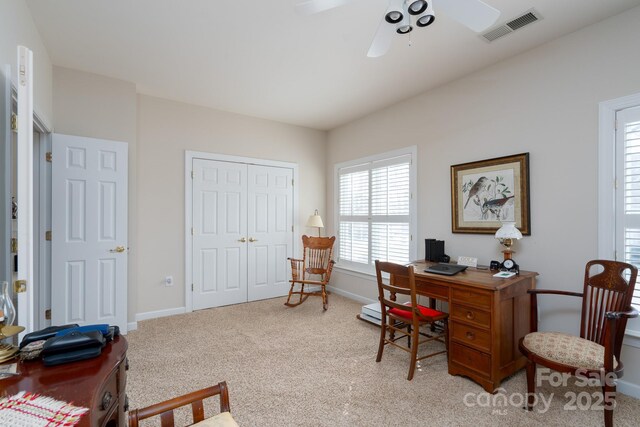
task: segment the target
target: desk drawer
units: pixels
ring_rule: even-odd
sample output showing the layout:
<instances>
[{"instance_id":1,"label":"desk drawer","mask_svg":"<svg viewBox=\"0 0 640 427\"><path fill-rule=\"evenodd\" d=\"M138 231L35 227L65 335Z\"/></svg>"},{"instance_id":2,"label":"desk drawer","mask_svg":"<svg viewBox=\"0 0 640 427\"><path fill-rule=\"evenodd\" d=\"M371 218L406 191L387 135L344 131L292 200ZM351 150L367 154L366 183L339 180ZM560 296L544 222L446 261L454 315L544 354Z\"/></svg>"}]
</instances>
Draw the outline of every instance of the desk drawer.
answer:
<instances>
[{"instance_id":1,"label":"desk drawer","mask_svg":"<svg viewBox=\"0 0 640 427\"><path fill-rule=\"evenodd\" d=\"M472 305L489 309L491 308L491 302L492 292L478 292L465 289L453 288L452 291L452 300L456 302L468 303Z\"/></svg>"},{"instance_id":2,"label":"desk drawer","mask_svg":"<svg viewBox=\"0 0 640 427\"><path fill-rule=\"evenodd\" d=\"M464 367L480 373L484 376L489 377L491 376L491 356L489 355L457 343L450 343L449 354L451 362L464 366Z\"/></svg>"},{"instance_id":3,"label":"desk drawer","mask_svg":"<svg viewBox=\"0 0 640 427\"><path fill-rule=\"evenodd\" d=\"M491 328L491 314L490 312L457 303L451 305L450 309L451 319L460 320L482 327Z\"/></svg>"},{"instance_id":4,"label":"desk drawer","mask_svg":"<svg viewBox=\"0 0 640 427\"><path fill-rule=\"evenodd\" d=\"M466 325L459 322L453 321L451 324L451 338L462 343L490 353L491 347L491 336L490 331L483 330L475 327Z\"/></svg>"}]
</instances>

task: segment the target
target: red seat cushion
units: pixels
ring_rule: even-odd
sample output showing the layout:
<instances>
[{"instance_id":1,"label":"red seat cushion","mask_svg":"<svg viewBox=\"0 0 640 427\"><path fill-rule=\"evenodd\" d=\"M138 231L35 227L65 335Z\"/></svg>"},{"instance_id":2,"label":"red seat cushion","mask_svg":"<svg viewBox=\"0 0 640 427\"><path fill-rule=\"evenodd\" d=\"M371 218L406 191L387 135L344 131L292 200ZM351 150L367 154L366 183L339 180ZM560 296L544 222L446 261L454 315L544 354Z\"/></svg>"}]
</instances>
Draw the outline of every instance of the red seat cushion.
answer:
<instances>
[{"instance_id":1,"label":"red seat cushion","mask_svg":"<svg viewBox=\"0 0 640 427\"><path fill-rule=\"evenodd\" d=\"M442 312L434 309L432 309L418 304L418 308L423 317L435 317L440 316L446 314ZM412 312L396 308L392 308L387 312L390 314L408 319L412 319ZM408 302L403 304L408 307L412 305Z\"/></svg>"}]
</instances>

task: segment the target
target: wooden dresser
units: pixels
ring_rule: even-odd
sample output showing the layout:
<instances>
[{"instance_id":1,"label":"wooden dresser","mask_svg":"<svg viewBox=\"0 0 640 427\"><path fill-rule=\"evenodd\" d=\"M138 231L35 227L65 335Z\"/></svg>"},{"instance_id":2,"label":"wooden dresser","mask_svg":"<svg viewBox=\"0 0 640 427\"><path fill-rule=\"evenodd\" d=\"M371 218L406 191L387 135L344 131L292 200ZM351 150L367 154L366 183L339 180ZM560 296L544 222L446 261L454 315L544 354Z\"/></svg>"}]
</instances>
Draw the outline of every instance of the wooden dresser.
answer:
<instances>
[{"instance_id":1,"label":"wooden dresser","mask_svg":"<svg viewBox=\"0 0 640 427\"><path fill-rule=\"evenodd\" d=\"M50 367L44 366L40 360L36 361L18 363L19 376L2 380L3 394L13 395L21 391L29 391L71 403L78 406L89 408L89 412L82 417L78 426L88 427L121 426L126 426L125 412L127 404L125 392L128 363L126 358L127 340L121 335L105 346L100 356L96 358Z\"/></svg>"},{"instance_id":2,"label":"wooden dresser","mask_svg":"<svg viewBox=\"0 0 640 427\"><path fill-rule=\"evenodd\" d=\"M448 303L449 321L449 351L448 372L453 375L464 375L474 380L489 392L494 392L500 385L501 381L524 367L527 359L518 351L518 340L530 331L530 297L526 290L535 288L536 272L521 271L519 275L506 279L492 277L495 272L470 268L453 276L446 276L428 273L423 271L429 263L415 262L416 284L418 294Z\"/></svg>"}]
</instances>

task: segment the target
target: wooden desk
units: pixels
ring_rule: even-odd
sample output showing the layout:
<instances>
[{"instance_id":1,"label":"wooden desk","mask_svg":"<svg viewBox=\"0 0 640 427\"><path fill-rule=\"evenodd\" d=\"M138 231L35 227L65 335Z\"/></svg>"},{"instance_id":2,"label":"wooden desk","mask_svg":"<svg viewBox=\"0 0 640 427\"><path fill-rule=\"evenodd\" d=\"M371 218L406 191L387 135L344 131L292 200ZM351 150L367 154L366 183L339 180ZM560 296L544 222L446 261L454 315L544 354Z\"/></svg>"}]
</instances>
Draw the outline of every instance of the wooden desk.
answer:
<instances>
[{"instance_id":1,"label":"wooden desk","mask_svg":"<svg viewBox=\"0 0 640 427\"><path fill-rule=\"evenodd\" d=\"M479 383L486 391L493 392L499 387L502 380L526 366L526 359L518 350L518 340L530 331L530 297L526 290L535 288L535 279L538 274L534 272L521 271L519 275L506 279L494 278L492 271L469 268L464 272L449 276L426 273L422 271L431 263L414 262L417 292L422 295L449 303L449 349L448 372L452 375L464 375Z\"/></svg>"},{"instance_id":2,"label":"wooden desk","mask_svg":"<svg viewBox=\"0 0 640 427\"><path fill-rule=\"evenodd\" d=\"M127 340L121 335L105 346L100 357L51 367L44 366L41 360L33 361L18 362L18 371L20 375L2 380L0 384L7 395L13 395L21 391L30 391L68 402L78 406L89 408L89 412L81 417L78 427L125 426L126 397L125 392L127 363L126 358Z\"/></svg>"}]
</instances>

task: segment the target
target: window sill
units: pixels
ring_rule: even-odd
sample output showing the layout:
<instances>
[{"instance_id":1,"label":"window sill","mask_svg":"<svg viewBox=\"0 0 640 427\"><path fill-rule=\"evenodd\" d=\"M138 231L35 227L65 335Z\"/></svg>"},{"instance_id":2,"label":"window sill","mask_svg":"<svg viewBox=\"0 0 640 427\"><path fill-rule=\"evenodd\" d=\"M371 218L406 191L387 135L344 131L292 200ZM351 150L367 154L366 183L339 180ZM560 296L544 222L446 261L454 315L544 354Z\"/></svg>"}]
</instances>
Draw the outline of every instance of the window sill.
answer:
<instances>
[{"instance_id":1,"label":"window sill","mask_svg":"<svg viewBox=\"0 0 640 427\"><path fill-rule=\"evenodd\" d=\"M340 273L367 280L376 281L376 277L375 270L373 271L359 270L354 268L336 264L333 270Z\"/></svg>"},{"instance_id":2,"label":"window sill","mask_svg":"<svg viewBox=\"0 0 640 427\"><path fill-rule=\"evenodd\" d=\"M625 337L623 343L625 345L631 346L633 347L640 348L640 331L631 330L627 330L626 332L625 330Z\"/></svg>"}]
</instances>

